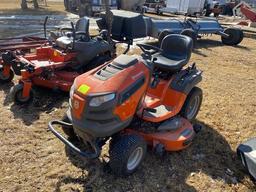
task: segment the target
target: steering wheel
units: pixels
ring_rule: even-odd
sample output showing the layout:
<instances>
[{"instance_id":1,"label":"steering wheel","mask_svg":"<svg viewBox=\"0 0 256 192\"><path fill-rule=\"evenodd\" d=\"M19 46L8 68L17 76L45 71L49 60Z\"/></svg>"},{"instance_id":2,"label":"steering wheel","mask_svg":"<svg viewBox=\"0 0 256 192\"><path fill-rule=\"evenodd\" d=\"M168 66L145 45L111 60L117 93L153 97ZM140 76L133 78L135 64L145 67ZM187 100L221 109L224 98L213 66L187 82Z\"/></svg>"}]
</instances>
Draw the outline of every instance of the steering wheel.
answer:
<instances>
[{"instance_id":1,"label":"steering wheel","mask_svg":"<svg viewBox=\"0 0 256 192\"><path fill-rule=\"evenodd\" d=\"M136 45L145 53L145 54L150 56L158 52L162 52L162 49L159 48L151 45L140 43Z\"/></svg>"}]
</instances>

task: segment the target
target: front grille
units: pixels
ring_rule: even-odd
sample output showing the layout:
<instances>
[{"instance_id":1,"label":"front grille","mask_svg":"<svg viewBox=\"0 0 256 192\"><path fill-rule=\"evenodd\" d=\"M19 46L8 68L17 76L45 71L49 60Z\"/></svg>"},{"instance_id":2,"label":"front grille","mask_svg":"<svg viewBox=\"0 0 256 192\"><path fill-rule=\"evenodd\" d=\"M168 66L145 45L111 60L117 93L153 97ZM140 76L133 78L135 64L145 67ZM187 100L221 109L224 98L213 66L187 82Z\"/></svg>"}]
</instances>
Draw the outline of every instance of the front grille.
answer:
<instances>
[{"instance_id":1,"label":"front grille","mask_svg":"<svg viewBox=\"0 0 256 192\"><path fill-rule=\"evenodd\" d=\"M122 68L116 66L112 64L109 64L103 68L96 73L95 73L94 77L98 78L99 79L104 81L112 77L119 72L122 71Z\"/></svg>"}]
</instances>

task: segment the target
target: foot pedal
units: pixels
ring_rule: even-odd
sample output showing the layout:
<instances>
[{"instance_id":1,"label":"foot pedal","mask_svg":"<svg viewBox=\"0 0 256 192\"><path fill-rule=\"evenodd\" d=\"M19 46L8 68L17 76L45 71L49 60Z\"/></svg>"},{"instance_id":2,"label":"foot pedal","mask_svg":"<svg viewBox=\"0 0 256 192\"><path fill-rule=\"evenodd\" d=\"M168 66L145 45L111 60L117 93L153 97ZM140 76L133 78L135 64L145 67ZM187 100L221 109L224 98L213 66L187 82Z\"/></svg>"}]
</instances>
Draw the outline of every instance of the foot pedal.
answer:
<instances>
[{"instance_id":1,"label":"foot pedal","mask_svg":"<svg viewBox=\"0 0 256 192\"><path fill-rule=\"evenodd\" d=\"M158 111L154 108L145 108L144 110L152 113L156 113Z\"/></svg>"}]
</instances>

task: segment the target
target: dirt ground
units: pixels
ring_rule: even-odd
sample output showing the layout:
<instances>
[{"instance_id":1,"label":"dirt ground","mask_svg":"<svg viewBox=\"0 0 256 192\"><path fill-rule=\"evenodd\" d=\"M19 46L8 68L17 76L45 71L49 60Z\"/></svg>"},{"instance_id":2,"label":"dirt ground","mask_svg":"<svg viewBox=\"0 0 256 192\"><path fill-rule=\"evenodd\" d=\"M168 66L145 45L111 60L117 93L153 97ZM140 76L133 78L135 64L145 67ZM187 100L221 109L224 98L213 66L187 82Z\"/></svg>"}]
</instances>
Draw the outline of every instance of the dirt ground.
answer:
<instances>
[{"instance_id":1,"label":"dirt ground","mask_svg":"<svg viewBox=\"0 0 256 192\"><path fill-rule=\"evenodd\" d=\"M200 112L197 119L198 123L203 124L203 129L196 137L193 144L187 149L181 152L169 153L163 158L159 158L150 151L142 165L135 174L126 178L117 177L111 174L101 159L96 161L89 161L78 156L69 151L65 146L48 131L47 124L51 119L60 119L68 107L68 95L61 92L54 92L40 88L36 89L35 102L28 106L17 106L10 102L9 91L13 83L0 85L0 191L6 192L13 191L89 191L90 187L95 191L111 191L115 192L132 191L138 192L143 191L161 192L174 191L256 191L256 187L244 170L236 155L236 148L241 142L256 136L256 93L256 66L255 62L256 48L256 40L247 38L238 46L234 47L222 46L218 36L208 36L199 41L190 62L196 62L198 67L204 71L203 80L200 86L203 90L204 98ZM140 53L137 48L130 53ZM0 7L5 0L1 0Z\"/></svg>"}]
</instances>

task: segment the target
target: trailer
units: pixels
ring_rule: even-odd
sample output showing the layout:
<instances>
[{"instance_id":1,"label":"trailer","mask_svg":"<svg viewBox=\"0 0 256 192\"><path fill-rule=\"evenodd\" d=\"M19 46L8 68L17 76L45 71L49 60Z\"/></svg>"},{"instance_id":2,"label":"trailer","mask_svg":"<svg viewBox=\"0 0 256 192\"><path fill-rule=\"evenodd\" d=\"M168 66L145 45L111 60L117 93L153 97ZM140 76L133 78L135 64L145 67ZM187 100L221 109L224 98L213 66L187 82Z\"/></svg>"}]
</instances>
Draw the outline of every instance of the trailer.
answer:
<instances>
[{"instance_id":1,"label":"trailer","mask_svg":"<svg viewBox=\"0 0 256 192\"><path fill-rule=\"evenodd\" d=\"M143 5L144 4L146 0L97 0L64 0L64 5L66 10L73 13L77 14L81 17L86 16L95 16L99 14L100 12L105 11L105 6L109 6L111 10L120 9L134 11L142 11Z\"/></svg>"},{"instance_id":2,"label":"trailer","mask_svg":"<svg viewBox=\"0 0 256 192\"><path fill-rule=\"evenodd\" d=\"M159 19L153 19L149 17L144 17L140 14L131 12L118 10L113 11L113 20L111 33L112 39L115 39L119 41L128 40L137 38L148 37L152 37L158 39L161 44L162 39L169 34L180 34L188 36L196 43L197 39L203 36L203 35L214 34L221 36L221 40L223 44L232 46L237 45L242 41L244 36L243 31L239 28L230 27L225 29L219 23L217 19L201 18L194 19L186 18L182 20L174 19L167 19L163 20ZM103 12L101 18L97 20L98 25L101 30L106 29L106 16ZM137 29L133 31L130 29Z\"/></svg>"},{"instance_id":3,"label":"trailer","mask_svg":"<svg viewBox=\"0 0 256 192\"><path fill-rule=\"evenodd\" d=\"M143 8L144 12L151 12L159 14L161 14L161 13L160 9L165 8L163 7L167 7L166 6L165 0L146 0L146 1Z\"/></svg>"},{"instance_id":4,"label":"trailer","mask_svg":"<svg viewBox=\"0 0 256 192\"><path fill-rule=\"evenodd\" d=\"M205 0L166 0L166 7L164 7L160 9L160 13L167 13L182 14L191 15L195 15L198 13L203 13L205 6Z\"/></svg>"}]
</instances>

